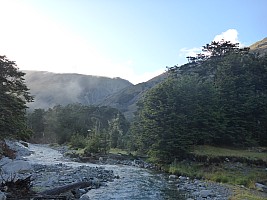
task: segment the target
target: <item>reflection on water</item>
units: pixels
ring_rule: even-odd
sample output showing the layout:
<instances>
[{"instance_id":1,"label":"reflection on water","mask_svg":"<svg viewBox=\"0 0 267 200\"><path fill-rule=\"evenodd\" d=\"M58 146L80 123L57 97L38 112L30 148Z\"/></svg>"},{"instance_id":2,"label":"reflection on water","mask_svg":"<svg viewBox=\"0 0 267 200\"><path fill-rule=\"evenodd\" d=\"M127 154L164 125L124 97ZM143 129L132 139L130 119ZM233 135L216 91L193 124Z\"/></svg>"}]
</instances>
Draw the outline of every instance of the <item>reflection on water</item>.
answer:
<instances>
[{"instance_id":1,"label":"reflection on water","mask_svg":"<svg viewBox=\"0 0 267 200\"><path fill-rule=\"evenodd\" d=\"M118 165L104 165L105 168L109 170L113 170L115 175L119 175L120 178L106 184L108 186L104 186L98 189L93 189L87 193L91 199L98 200L137 200L166 200L164 199L173 200L180 200L184 199L177 189L174 184L169 183L165 175L159 174L149 170L134 167L130 166ZM57 151L45 146L39 145L30 145L29 147L31 151L36 152L27 158L33 163L45 164L48 165L61 163L69 166L76 167L83 165L94 167L99 165L84 163L71 162L63 158L62 154Z\"/></svg>"}]
</instances>

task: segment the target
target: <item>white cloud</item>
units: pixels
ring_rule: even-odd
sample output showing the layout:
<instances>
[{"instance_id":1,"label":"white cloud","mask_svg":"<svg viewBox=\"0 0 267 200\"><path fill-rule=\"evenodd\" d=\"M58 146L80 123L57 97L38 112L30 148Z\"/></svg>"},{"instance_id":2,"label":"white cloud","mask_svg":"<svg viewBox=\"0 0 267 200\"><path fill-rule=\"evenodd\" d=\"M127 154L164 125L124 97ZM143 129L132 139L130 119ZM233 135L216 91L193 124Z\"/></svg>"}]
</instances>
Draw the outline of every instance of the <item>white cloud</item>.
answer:
<instances>
[{"instance_id":1,"label":"white cloud","mask_svg":"<svg viewBox=\"0 0 267 200\"><path fill-rule=\"evenodd\" d=\"M228 29L227 31L223 32L220 34L215 36L213 40L213 41L217 41L217 42L222 40L226 41L230 41L232 43L239 43L240 48L241 47L245 45L241 44L241 43L238 38L238 31L235 29Z\"/></svg>"},{"instance_id":2,"label":"white cloud","mask_svg":"<svg viewBox=\"0 0 267 200\"><path fill-rule=\"evenodd\" d=\"M227 31L223 32L220 34L215 36L213 40L211 41L221 41L223 39L225 41L230 41L232 43L239 43L239 47L243 47L244 45L239 41L238 36L238 31L235 29L228 29ZM180 49L179 54L180 57L195 56L197 55L195 54L201 53L202 49L202 47L194 47L192 48L184 48Z\"/></svg>"}]
</instances>

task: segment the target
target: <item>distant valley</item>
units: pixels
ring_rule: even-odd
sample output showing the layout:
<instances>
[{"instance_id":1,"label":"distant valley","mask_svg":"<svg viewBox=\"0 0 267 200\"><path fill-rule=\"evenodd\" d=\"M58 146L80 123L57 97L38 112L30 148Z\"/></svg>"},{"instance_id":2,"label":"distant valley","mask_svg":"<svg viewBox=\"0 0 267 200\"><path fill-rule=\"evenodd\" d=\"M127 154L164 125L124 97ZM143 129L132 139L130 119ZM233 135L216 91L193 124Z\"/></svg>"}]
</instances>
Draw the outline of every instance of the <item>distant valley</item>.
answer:
<instances>
[{"instance_id":1,"label":"distant valley","mask_svg":"<svg viewBox=\"0 0 267 200\"><path fill-rule=\"evenodd\" d=\"M80 103L84 105L89 105L110 106L118 109L123 112L127 119L132 119L137 108L136 104L140 98L144 95L145 92L159 83L166 77L166 74L160 75L148 81L134 85L128 81L120 78L111 78L96 76L76 74L61 74L39 71L23 71L26 73L25 78L27 85L30 90L31 94L35 96L35 101L29 104L28 105L30 109L42 108L44 109L51 108L57 105L65 105L73 103ZM253 44L250 47L252 53L259 53L261 56L267 52L267 38L266 38Z\"/></svg>"},{"instance_id":2,"label":"distant valley","mask_svg":"<svg viewBox=\"0 0 267 200\"><path fill-rule=\"evenodd\" d=\"M136 109L136 103L146 90L152 87L163 79L164 75L151 79L150 81L134 85L128 81L120 78L111 78L96 76L77 74L62 74L40 71L23 71L26 73L25 80L30 92L34 97L34 102L28 104L30 109L35 109L39 108L46 109L51 108L57 105L65 105L75 103L80 103L84 105L90 105L109 106L114 107L122 111L129 120L133 117L133 113Z\"/></svg>"}]
</instances>

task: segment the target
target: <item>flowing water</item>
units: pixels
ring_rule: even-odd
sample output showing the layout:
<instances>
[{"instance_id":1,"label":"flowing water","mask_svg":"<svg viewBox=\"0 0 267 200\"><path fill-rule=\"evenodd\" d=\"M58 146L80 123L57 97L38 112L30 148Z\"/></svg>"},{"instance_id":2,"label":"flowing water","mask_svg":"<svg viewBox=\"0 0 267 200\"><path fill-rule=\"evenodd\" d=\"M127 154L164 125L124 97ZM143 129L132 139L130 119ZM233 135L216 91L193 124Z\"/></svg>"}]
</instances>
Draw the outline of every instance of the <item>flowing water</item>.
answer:
<instances>
[{"instance_id":1,"label":"flowing water","mask_svg":"<svg viewBox=\"0 0 267 200\"><path fill-rule=\"evenodd\" d=\"M100 187L99 189L95 189L91 190L87 193L91 199L98 200L138 200L136 199L145 200L162 200L166 199L170 200L174 200L185 199L179 192L176 187L173 183L169 183L166 175L160 174L152 171L131 166L119 165L103 165L106 169L115 171L113 173L121 178L116 179L112 182L107 183L107 186ZM63 155L59 152L55 150L45 146L39 145L34 145L30 144L29 149L34 152L34 153L27 157L31 163L45 164L48 165L61 163L73 167L77 167L83 165L91 167L100 166L95 164L72 162L64 159Z\"/></svg>"}]
</instances>

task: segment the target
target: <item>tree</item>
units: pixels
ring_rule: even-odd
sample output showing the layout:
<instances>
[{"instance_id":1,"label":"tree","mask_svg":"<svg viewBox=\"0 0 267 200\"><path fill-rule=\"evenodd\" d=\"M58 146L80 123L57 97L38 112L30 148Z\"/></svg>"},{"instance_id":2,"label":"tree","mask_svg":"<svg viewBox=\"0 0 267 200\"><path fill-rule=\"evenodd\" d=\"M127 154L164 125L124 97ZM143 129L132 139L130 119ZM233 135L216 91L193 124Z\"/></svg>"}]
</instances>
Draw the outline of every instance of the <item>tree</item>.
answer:
<instances>
[{"instance_id":1,"label":"tree","mask_svg":"<svg viewBox=\"0 0 267 200\"><path fill-rule=\"evenodd\" d=\"M33 101L33 97L30 95L29 90L26 85L23 76L26 74L20 71L19 71L17 67L15 62L7 59L6 56L0 56L0 127L1 137L12 137L25 139L25 138L29 137L30 132L28 128L27 129L25 114L27 108L26 103Z\"/></svg>"},{"instance_id":2,"label":"tree","mask_svg":"<svg viewBox=\"0 0 267 200\"><path fill-rule=\"evenodd\" d=\"M169 78L148 92L139 107L139 110L134 123L131 129L135 137L134 137L137 144L137 149L142 152L148 154L153 161L158 162L169 162L176 158L180 159L185 156L190 145L195 144L210 144L212 140L213 136L216 131L214 116L214 93L214 87L210 82L204 81L197 76L184 76L177 78Z\"/></svg>"},{"instance_id":3,"label":"tree","mask_svg":"<svg viewBox=\"0 0 267 200\"><path fill-rule=\"evenodd\" d=\"M125 146L125 141L124 139L128 129L129 124L123 115L117 109L105 106L101 107L95 106L87 106L80 104L70 104L65 106L56 106L47 110L37 109L27 115L28 119L28 125L32 128L34 133L31 139L35 142L44 142L46 143L57 142L61 144L66 143L70 143L73 148L82 148L87 145L88 141L91 144L98 142L99 147L100 150L105 152L110 148L111 138L113 147L117 147L121 148ZM95 138L95 142L91 143L88 140Z\"/></svg>"},{"instance_id":4,"label":"tree","mask_svg":"<svg viewBox=\"0 0 267 200\"><path fill-rule=\"evenodd\" d=\"M32 129L33 133L33 137L32 139L36 142L40 142L44 140L46 138L44 134L45 126L44 115L45 117L45 110L43 109L35 109L33 113L28 113L27 116L27 122L30 128Z\"/></svg>"},{"instance_id":5,"label":"tree","mask_svg":"<svg viewBox=\"0 0 267 200\"><path fill-rule=\"evenodd\" d=\"M236 146L261 145L265 145L267 141L267 55L261 57L249 53L249 48L239 49L237 44L222 41L224 42L212 42L212 44L204 46L204 51L208 52L208 56L203 56L200 54L192 59L189 63L182 66L175 66L168 69L168 78L163 82L148 91L142 101L138 103L138 110L134 121L131 126L132 138L135 144L129 147L136 149L150 156L151 159L156 162L169 162L176 158L184 158L190 145L197 145L202 144Z\"/></svg>"},{"instance_id":6,"label":"tree","mask_svg":"<svg viewBox=\"0 0 267 200\"><path fill-rule=\"evenodd\" d=\"M249 54L245 55L235 54L228 54L221 62L217 63L217 73L215 77L215 83L218 94L218 105L221 109L221 124L223 124L219 141L222 143L232 144L245 146L259 144L265 144L267 136L267 128L266 124L267 118L267 61L266 57L258 57L257 55Z\"/></svg>"}]
</instances>

